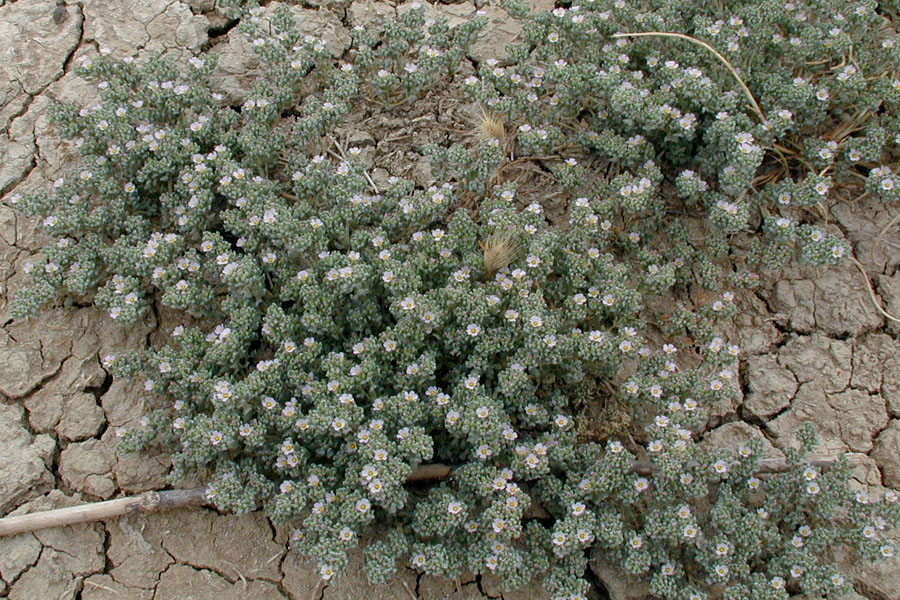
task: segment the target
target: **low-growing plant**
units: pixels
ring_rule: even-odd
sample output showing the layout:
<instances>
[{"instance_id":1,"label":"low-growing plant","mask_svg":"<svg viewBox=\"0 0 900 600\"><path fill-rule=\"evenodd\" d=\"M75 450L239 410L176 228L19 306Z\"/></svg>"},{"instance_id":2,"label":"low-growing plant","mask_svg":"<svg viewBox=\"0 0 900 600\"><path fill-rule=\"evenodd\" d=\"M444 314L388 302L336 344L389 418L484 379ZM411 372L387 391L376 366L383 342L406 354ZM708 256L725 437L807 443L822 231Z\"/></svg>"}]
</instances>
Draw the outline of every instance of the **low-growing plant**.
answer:
<instances>
[{"instance_id":1,"label":"low-growing plant","mask_svg":"<svg viewBox=\"0 0 900 600\"><path fill-rule=\"evenodd\" d=\"M55 105L52 119L61 135L76 139L86 162L71 176L55 181L52 192L12 196L54 239L12 308L18 318L68 297L87 297L119 321L131 324L155 304L184 316L165 346L103 359L116 376L144 376L144 390L163 395L168 403L122 434L122 450L159 447L174 451L172 483L197 470L211 470L207 496L218 508L242 512L264 507L275 521L294 523L293 545L316 559L325 580L339 571L358 542L378 523L389 531L366 548L371 579L387 579L400 563L443 577L493 572L515 589L539 572L554 599L585 598L590 585L583 576L591 548L648 582L656 598L782 599L794 594L840 596L852 588L834 564L833 548L846 545L867 561L894 555L887 531L900 523L900 505L893 490L878 498L850 491L845 459L825 469L803 462L816 437L804 429L782 467L762 475L760 442L727 450L699 445L708 407L735 395L738 348L717 335L717 323L737 313L736 294L756 283L757 272L730 262L735 234L750 236L749 259L773 269L794 255L817 264L834 264L851 251L846 241L818 222L815 211L837 187L864 184L866 193L892 203L899 193L890 163L896 158L897 51L889 22L871 3L679 2L585 2L530 16L521 1L506 4L524 25L523 43L509 47L510 59L481 61L473 75L454 76L486 19L480 15L452 29L413 4L378 36L358 25L347 60L332 60L323 40L297 33L289 9L236 4L247 37L269 71L240 106L227 106L209 84L216 56L192 57L185 73L158 56L143 63L101 55L80 62L75 72L97 83L102 101L93 107ZM441 89L466 95L479 106L482 122L465 142L426 146L439 182L424 188L397 176L378 189L358 148L331 147L328 135L365 106L402 113ZM515 167L540 160L568 209L559 223L546 215L548 190L517 184ZM631 426L607 429L587 418L591 404L624 406ZM452 466L451 476L410 484L418 467L436 462ZM690 300L701 289L709 301Z\"/></svg>"}]
</instances>

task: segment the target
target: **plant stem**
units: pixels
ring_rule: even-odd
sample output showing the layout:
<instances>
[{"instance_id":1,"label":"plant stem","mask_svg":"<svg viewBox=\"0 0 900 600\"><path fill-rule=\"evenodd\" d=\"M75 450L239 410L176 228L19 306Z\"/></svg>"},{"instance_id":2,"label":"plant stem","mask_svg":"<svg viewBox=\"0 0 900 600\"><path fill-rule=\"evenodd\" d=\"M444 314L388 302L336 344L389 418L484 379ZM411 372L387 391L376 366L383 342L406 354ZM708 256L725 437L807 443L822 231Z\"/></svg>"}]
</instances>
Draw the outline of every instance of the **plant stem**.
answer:
<instances>
[{"instance_id":1,"label":"plant stem","mask_svg":"<svg viewBox=\"0 0 900 600\"><path fill-rule=\"evenodd\" d=\"M766 117L749 88L728 60L707 43L693 37L678 33L668 32L641 32L639 33L621 33L613 34L613 38L628 37L671 37L686 40L703 47L711 52L727 67L739 84L750 101L754 110L759 117L761 121L765 121Z\"/></svg>"}]
</instances>

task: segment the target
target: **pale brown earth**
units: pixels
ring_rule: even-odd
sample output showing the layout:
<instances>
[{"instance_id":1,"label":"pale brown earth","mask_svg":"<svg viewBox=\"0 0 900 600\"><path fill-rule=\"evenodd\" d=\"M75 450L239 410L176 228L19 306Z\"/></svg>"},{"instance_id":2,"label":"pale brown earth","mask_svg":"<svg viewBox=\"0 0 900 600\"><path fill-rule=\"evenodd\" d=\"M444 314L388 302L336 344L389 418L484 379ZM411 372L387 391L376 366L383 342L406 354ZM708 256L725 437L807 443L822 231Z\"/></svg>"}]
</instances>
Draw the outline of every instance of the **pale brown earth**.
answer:
<instances>
[{"instance_id":1,"label":"pale brown earth","mask_svg":"<svg viewBox=\"0 0 900 600\"><path fill-rule=\"evenodd\" d=\"M213 10L214 0L85 0L67 5L67 19L54 22L55 0L0 1L0 223L0 515L27 513L162 488L168 468L166 456L119 457L115 450L117 428L134 424L154 401L137 387L116 381L102 368L101 356L149 344L159 323L171 320L165 312L152 314L135 327L122 327L94 308L74 307L54 310L28 321L12 320L7 307L12 293L28 284L22 265L34 259L44 240L37 221L13 212L8 199L15 193L44 188L78 162L75 150L55 135L46 111L50 98L90 105L97 92L73 73L74 60L108 47L114 55L143 57L160 48L181 60L213 48L221 55L215 79L231 103L241 103L259 64L225 17ZM792 431L805 420L815 422L821 433L823 455L851 451L858 487L877 495L884 485L900 488L900 344L897 327L875 310L861 274L850 264L824 269L795 265L764 280L757 291L739 296L740 310L727 336L742 347L739 400L717 408L705 443L728 446L756 436L765 439L768 455L793 443ZM357 554L344 574L322 590L312 565L287 549L286 534L260 514L229 516L207 509L186 509L0 538L0 596L16 600L232 600L471 599L484 597L528 600L548 597L538 585L506 593L490 577L449 582L402 569L397 580L381 587L367 583ZM458 129L467 123L463 106L434 104L421 110L416 121L370 116L341 133L363 149L377 183L392 174L413 176L419 185L430 182L430 165L415 150L431 126ZM875 237L894 214L869 200L830 205L830 230L848 238L874 283L877 300L892 314L900 314L900 226L887 234L871 256ZM326 38L333 56L341 56L349 46L348 26L374 26L396 10L389 2L309 0L295 11L302 29ZM856 600L900 600L900 556L871 569L852 564ZM477 60L502 55L519 28L494 2L484 4L492 23L470 55ZM640 581L631 581L597 556L592 566L612 599L638 599L645 593ZM440 11L458 20L475 10L470 2L437 6Z\"/></svg>"}]
</instances>

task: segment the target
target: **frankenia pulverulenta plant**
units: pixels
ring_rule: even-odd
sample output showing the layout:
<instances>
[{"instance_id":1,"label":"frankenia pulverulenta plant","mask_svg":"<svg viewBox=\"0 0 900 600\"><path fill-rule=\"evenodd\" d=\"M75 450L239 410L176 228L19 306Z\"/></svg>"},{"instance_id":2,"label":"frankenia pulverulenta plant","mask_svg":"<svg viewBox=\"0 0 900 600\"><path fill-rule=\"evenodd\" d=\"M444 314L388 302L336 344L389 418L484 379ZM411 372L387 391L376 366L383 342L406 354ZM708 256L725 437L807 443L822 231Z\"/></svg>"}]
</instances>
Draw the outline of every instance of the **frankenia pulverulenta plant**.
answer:
<instances>
[{"instance_id":1,"label":"frankenia pulverulenta plant","mask_svg":"<svg viewBox=\"0 0 900 600\"><path fill-rule=\"evenodd\" d=\"M823 59L848 50L843 38L873 45L863 32L876 17L848 9L840 35L821 37L812 30L838 19L823 7L767 11L753 7L655 3L639 10L624 2L586 3L526 17L522 11L525 44L511 47L511 60L478 63L476 75L454 76L485 20L479 16L454 28L413 6L376 36L362 26L353 29L352 61L333 60L320 39L298 33L288 10L245 6L240 30L268 70L240 107L226 106L208 82L216 57L196 56L182 69L157 57L140 64L104 53L80 63L76 73L98 84L101 100L95 107L55 106L52 119L61 135L76 139L85 161L76 172L55 182L52 191L12 197L53 239L13 307L17 318L72 295L89 299L120 322L134 322L155 304L181 317L168 342L138 353L104 357L117 376L139 376L164 404L122 435L122 450L163 448L173 453L172 484L197 471L211 472L206 495L218 508L241 512L263 507L274 520L292 524L294 547L316 559L325 580L339 572L360 540L380 532L365 548L370 579L385 580L401 563L434 576L495 573L512 589L539 573L553 598L585 598L589 550L650 581L650 594L660 598L785 598L796 593L837 596L851 590L829 550L845 544L865 559L890 557L896 551L886 534L900 519L896 492L874 497L849 491L846 461L825 467L803 461L816 436L805 430L777 470L766 466L759 443L712 450L698 443L710 404L731 400L740 349L716 334L718 321L735 315L740 287L754 284L753 271L731 271L726 259L734 233L758 233L754 256L773 267L793 251L816 263L834 262L850 247L800 208L824 201L838 178L893 153L890 110L863 129L849 128L824 166L803 150L845 106L870 106L882 88L854 72L846 82L818 64L787 80L806 53L776 51L810 45ZM377 188L358 149L326 144L335 129L360 110L409 111L436 92L468 94L483 107L481 134L456 145L428 145L438 182L425 188L399 176ZM722 62L667 39L626 39L613 34L648 29L681 31L720 49L760 103L761 121ZM542 194L517 184L515 166L541 157L567 207L563 223L550 223ZM588 418L596 405L626 415L618 428ZM895 54L885 42L858 70L886 66ZM434 464L447 465L450 477L420 477ZM688 295L703 288L710 301L695 304ZM873 177L884 194L887 164Z\"/></svg>"}]
</instances>

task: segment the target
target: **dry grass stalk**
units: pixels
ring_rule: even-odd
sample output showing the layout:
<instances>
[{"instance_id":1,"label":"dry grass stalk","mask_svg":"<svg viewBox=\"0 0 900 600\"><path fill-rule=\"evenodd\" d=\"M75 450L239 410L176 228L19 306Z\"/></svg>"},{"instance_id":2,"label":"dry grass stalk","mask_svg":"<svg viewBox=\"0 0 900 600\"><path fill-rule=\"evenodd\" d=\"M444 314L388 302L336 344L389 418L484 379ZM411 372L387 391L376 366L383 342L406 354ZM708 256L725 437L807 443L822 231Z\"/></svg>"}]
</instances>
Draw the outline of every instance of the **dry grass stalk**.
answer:
<instances>
[{"instance_id":1,"label":"dry grass stalk","mask_svg":"<svg viewBox=\"0 0 900 600\"><path fill-rule=\"evenodd\" d=\"M880 232L876 238L872 246L870 258L872 263L875 263L875 255L876 251L880 246L884 237L890 229L900 221L900 212L891 219L891 220Z\"/></svg>"},{"instance_id":2,"label":"dry grass stalk","mask_svg":"<svg viewBox=\"0 0 900 600\"><path fill-rule=\"evenodd\" d=\"M698 45L708 50L722 62L733 76L741 87L751 104L754 111L762 122L766 121L765 115L749 88L736 70L727 59L707 43L693 37L679 33L669 32L657 32L626 33L619 33L611 35L613 38L628 37L665 37L682 39Z\"/></svg>"},{"instance_id":3,"label":"dry grass stalk","mask_svg":"<svg viewBox=\"0 0 900 600\"><path fill-rule=\"evenodd\" d=\"M886 318L897 323L900 323L900 318L897 317L885 311L876 297L872 283L867 273L861 263L854 257L849 256L850 260L852 261L864 278L870 298L871 303L878 312Z\"/></svg>"}]
</instances>

